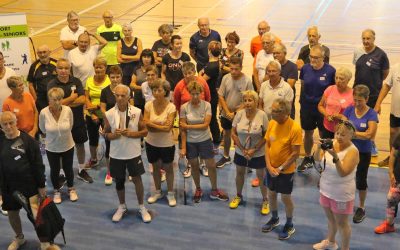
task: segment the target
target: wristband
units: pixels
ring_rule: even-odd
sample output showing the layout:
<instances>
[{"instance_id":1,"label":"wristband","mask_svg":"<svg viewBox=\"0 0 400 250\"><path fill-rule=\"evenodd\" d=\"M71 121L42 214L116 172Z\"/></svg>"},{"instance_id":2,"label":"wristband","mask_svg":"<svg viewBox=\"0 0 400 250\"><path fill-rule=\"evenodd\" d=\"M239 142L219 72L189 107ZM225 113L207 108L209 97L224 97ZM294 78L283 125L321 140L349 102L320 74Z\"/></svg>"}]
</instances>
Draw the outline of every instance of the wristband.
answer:
<instances>
[{"instance_id":1,"label":"wristband","mask_svg":"<svg viewBox=\"0 0 400 250\"><path fill-rule=\"evenodd\" d=\"M277 168L281 171L283 171L284 167L283 169L283 166L281 166Z\"/></svg>"}]
</instances>

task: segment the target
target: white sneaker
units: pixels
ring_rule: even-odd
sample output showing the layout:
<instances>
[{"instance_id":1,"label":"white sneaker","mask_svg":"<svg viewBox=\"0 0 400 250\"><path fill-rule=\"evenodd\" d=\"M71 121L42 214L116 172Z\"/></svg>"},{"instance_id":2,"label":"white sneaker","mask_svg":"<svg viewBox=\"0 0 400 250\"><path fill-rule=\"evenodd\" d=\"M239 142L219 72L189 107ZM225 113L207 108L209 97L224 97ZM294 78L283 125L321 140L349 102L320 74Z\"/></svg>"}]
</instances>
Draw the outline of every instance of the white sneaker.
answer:
<instances>
[{"instance_id":1,"label":"white sneaker","mask_svg":"<svg viewBox=\"0 0 400 250\"><path fill-rule=\"evenodd\" d=\"M61 194L57 189L55 192L54 190L53 201L55 204L60 204L62 201Z\"/></svg>"},{"instance_id":2,"label":"white sneaker","mask_svg":"<svg viewBox=\"0 0 400 250\"><path fill-rule=\"evenodd\" d=\"M116 211L112 218L112 221L115 222L119 222L122 218L127 212L127 208L126 205L119 205L119 206Z\"/></svg>"},{"instance_id":3,"label":"white sneaker","mask_svg":"<svg viewBox=\"0 0 400 250\"><path fill-rule=\"evenodd\" d=\"M160 171L161 175L161 182L164 182L166 179L166 174L165 170L161 169Z\"/></svg>"},{"instance_id":4,"label":"white sneaker","mask_svg":"<svg viewBox=\"0 0 400 250\"><path fill-rule=\"evenodd\" d=\"M151 222L152 219L150 214L147 209L143 206L144 207L139 208L139 212L141 216L144 223L148 223Z\"/></svg>"},{"instance_id":5,"label":"white sneaker","mask_svg":"<svg viewBox=\"0 0 400 250\"><path fill-rule=\"evenodd\" d=\"M26 243L26 240L23 238L14 238L13 240L8 247L8 250L18 250L20 247Z\"/></svg>"},{"instance_id":6,"label":"white sneaker","mask_svg":"<svg viewBox=\"0 0 400 250\"><path fill-rule=\"evenodd\" d=\"M8 212L7 211L2 209L2 206L3 202L4 201L0 200L0 213L4 215L4 216L8 216Z\"/></svg>"},{"instance_id":7,"label":"white sneaker","mask_svg":"<svg viewBox=\"0 0 400 250\"><path fill-rule=\"evenodd\" d=\"M175 197L174 192L168 192L167 199L168 199L168 203L170 207L175 207L177 203Z\"/></svg>"},{"instance_id":8,"label":"white sneaker","mask_svg":"<svg viewBox=\"0 0 400 250\"><path fill-rule=\"evenodd\" d=\"M207 165L201 165L200 168L201 174L206 177L208 177L209 176L208 169L206 166Z\"/></svg>"},{"instance_id":9,"label":"white sneaker","mask_svg":"<svg viewBox=\"0 0 400 250\"><path fill-rule=\"evenodd\" d=\"M79 199L77 193L75 189L70 189L69 191L70 201L74 202L78 200Z\"/></svg>"},{"instance_id":10,"label":"white sneaker","mask_svg":"<svg viewBox=\"0 0 400 250\"><path fill-rule=\"evenodd\" d=\"M147 200L149 204L155 203L157 200L163 197L163 195L161 191L162 190L157 190L147 199L149 200Z\"/></svg>"},{"instance_id":11,"label":"white sneaker","mask_svg":"<svg viewBox=\"0 0 400 250\"><path fill-rule=\"evenodd\" d=\"M338 249L338 245L334 242L330 242L328 239L324 239L319 243L317 243L313 245L313 249L318 250L334 250Z\"/></svg>"},{"instance_id":12,"label":"white sneaker","mask_svg":"<svg viewBox=\"0 0 400 250\"><path fill-rule=\"evenodd\" d=\"M186 166L188 167L184 170L183 174L184 178L189 178L191 175L191 166L189 165Z\"/></svg>"}]
</instances>

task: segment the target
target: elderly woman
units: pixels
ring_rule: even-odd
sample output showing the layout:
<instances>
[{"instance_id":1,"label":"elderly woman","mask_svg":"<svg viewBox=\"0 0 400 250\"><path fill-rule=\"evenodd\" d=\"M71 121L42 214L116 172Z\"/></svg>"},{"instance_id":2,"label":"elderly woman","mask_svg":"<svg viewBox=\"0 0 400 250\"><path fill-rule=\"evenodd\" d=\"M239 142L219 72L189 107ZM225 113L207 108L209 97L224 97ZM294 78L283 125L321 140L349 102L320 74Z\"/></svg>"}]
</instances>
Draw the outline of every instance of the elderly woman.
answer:
<instances>
[{"instance_id":1,"label":"elderly woman","mask_svg":"<svg viewBox=\"0 0 400 250\"><path fill-rule=\"evenodd\" d=\"M265 141L264 136L268 126L268 119L264 111L258 109L258 96L256 92L252 90L248 90L243 92L242 93L242 104L244 108L238 111L233 119L232 128L232 138L235 144L235 151L234 162L236 165L236 187L237 195L230 203L230 208L235 209L241 204L243 199L242 194L246 170L246 167L256 170L257 177L262 180L264 179L266 166L265 157ZM269 214L269 209L266 186L260 184L260 189L263 200L260 212L264 215Z\"/></svg>"},{"instance_id":2,"label":"elderly woman","mask_svg":"<svg viewBox=\"0 0 400 250\"><path fill-rule=\"evenodd\" d=\"M162 24L158 29L158 33L161 38L162 39L155 41L151 49L154 53L155 58L157 67L159 73L161 73L162 67L162 59L171 49L171 37L173 33L173 29L172 25L168 24Z\"/></svg>"},{"instance_id":3,"label":"elderly woman","mask_svg":"<svg viewBox=\"0 0 400 250\"><path fill-rule=\"evenodd\" d=\"M146 75L146 81L142 83L141 87L143 96L144 100L145 98L145 103L150 102L148 101L153 101L154 99L150 86L158 77L157 78L158 72L157 67L153 65L149 65L151 66L146 67L145 71Z\"/></svg>"},{"instance_id":4,"label":"elderly woman","mask_svg":"<svg viewBox=\"0 0 400 250\"><path fill-rule=\"evenodd\" d=\"M323 161L323 171L320 180L320 203L324 210L328 221L328 233L327 238L318 243L313 245L313 249L319 250L330 249L339 249L335 239L336 232L339 230L341 237L342 244L341 249L345 250L349 249L351 234L351 227L348 218L353 212L354 201L355 197L355 183L356 167L360 160L358 151L355 145L351 141L356 132L355 128L349 121L345 121L336 125L335 136L332 145L321 145L321 143L317 143L317 148L314 154L314 159L319 162Z\"/></svg>"},{"instance_id":5,"label":"elderly woman","mask_svg":"<svg viewBox=\"0 0 400 250\"><path fill-rule=\"evenodd\" d=\"M370 92L368 87L365 85L358 85L354 87L353 92L354 105L347 108L343 113L346 119L353 123L356 129L355 135L353 141L359 152L360 161L357 167L356 178L356 187L359 192L359 207L357 208L353 218L353 223L359 223L363 221L366 215L365 212L365 202L367 194L367 181L368 171L371 160L372 142L372 138L374 138L377 130L378 116L375 110L367 105Z\"/></svg>"},{"instance_id":6,"label":"elderly woman","mask_svg":"<svg viewBox=\"0 0 400 250\"><path fill-rule=\"evenodd\" d=\"M40 129L45 135L46 152L50 168L50 175L54 190L54 195L53 199L56 204L58 204L62 201L59 182L60 163L62 162L62 168L64 171L66 178L70 200L74 202L78 200L78 196L74 187L73 159L75 142L74 142L71 131L73 126L73 116L71 108L61 104L61 102L64 96L64 91L60 88L51 88L48 92L49 105L40 112L39 121L39 125Z\"/></svg>"},{"instance_id":7,"label":"elderly woman","mask_svg":"<svg viewBox=\"0 0 400 250\"><path fill-rule=\"evenodd\" d=\"M200 184L199 157L204 160L206 168L207 168L211 184L211 189L210 198L224 201L228 201L228 196L223 192L217 188L217 175L212 143L211 139L209 126L211 119L211 107L210 103L200 99L200 95L203 91L202 85L196 81L192 81L186 86L191 96L191 100L183 105L180 112L180 127L182 147L179 156L187 158L192 169L193 169L192 174L196 189L193 199L195 203L200 203L203 193Z\"/></svg>"},{"instance_id":8,"label":"elderly woman","mask_svg":"<svg viewBox=\"0 0 400 250\"><path fill-rule=\"evenodd\" d=\"M107 62L103 57L99 56L94 60L93 65L95 71L95 75L88 78L86 84L85 88L86 104L86 123L88 134L89 139L90 153L91 157L89 161L85 166L89 169L98 165L97 156L97 149L99 141L99 129L103 122L103 114L100 108L100 103L101 91L111 83L109 78L106 74Z\"/></svg>"},{"instance_id":9,"label":"elderly woman","mask_svg":"<svg viewBox=\"0 0 400 250\"><path fill-rule=\"evenodd\" d=\"M17 120L17 125L18 129L27 133L34 138L38 130L38 112L36 107L35 102L32 96L29 92L24 92L24 83L21 77L16 76L12 76L7 79L7 85L11 91L11 95L5 99L2 105L2 111L10 111L16 114Z\"/></svg>"},{"instance_id":10,"label":"elderly woman","mask_svg":"<svg viewBox=\"0 0 400 250\"><path fill-rule=\"evenodd\" d=\"M318 109L320 113L324 116L323 123L325 129L322 133L322 138L334 138L334 129L337 124L343 117L342 113L347 107L353 104L353 89L348 86L349 81L352 77L352 74L350 70L343 67L341 67L336 70L335 77L335 85L330 86L325 90L323 95L318 105Z\"/></svg>"},{"instance_id":11,"label":"elderly woman","mask_svg":"<svg viewBox=\"0 0 400 250\"><path fill-rule=\"evenodd\" d=\"M133 89L134 93L134 105L139 108L144 112L145 99L142 93L142 89L141 85L146 81L147 74L146 76L146 68L150 66L155 64L155 59L153 53L150 49L144 49L141 54L140 57L140 62L138 67L133 72L130 85L131 89Z\"/></svg>"},{"instance_id":12,"label":"elderly woman","mask_svg":"<svg viewBox=\"0 0 400 250\"><path fill-rule=\"evenodd\" d=\"M148 198L148 203L154 203L159 199L163 197L161 190L161 177L160 170L162 166L166 172L166 178L168 190L168 195L167 197L169 206L173 207L176 206L176 201L173 188L174 180L173 163L175 151L175 144L172 131L174 119L176 115L176 107L165 97L169 97L170 85L167 81L160 79L156 79L150 86L155 100L148 102L145 106L144 119L149 133L145 139L146 143L146 152L148 160L153 166L153 177L156 191Z\"/></svg>"},{"instance_id":13,"label":"elderly woman","mask_svg":"<svg viewBox=\"0 0 400 250\"><path fill-rule=\"evenodd\" d=\"M221 72L223 77L226 74L230 73L230 66L229 68L230 62L230 58L233 57L237 57L243 60L244 55L243 51L236 47L239 43L240 42L240 38L235 31L228 33L225 38L226 44L227 47L222 49L220 56L219 56L221 64Z\"/></svg>"},{"instance_id":14,"label":"elderly woman","mask_svg":"<svg viewBox=\"0 0 400 250\"><path fill-rule=\"evenodd\" d=\"M140 56L143 49L141 40L138 38L133 36L132 27L130 23L123 24L122 30L124 38L118 41L117 46L117 60L121 67L123 72L123 76L122 83L129 86L131 82L131 78L133 73L135 69L138 65L140 60Z\"/></svg>"}]
</instances>

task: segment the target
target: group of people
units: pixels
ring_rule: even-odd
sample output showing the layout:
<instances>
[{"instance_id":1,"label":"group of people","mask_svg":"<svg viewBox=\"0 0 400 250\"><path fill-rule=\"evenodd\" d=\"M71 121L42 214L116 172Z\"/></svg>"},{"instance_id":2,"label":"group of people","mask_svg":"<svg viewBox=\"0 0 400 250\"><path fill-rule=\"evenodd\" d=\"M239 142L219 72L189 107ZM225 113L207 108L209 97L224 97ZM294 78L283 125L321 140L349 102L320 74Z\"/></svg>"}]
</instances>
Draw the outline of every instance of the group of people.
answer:
<instances>
[{"instance_id":1,"label":"group of people","mask_svg":"<svg viewBox=\"0 0 400 250\"><path fill-rule=\"evenodd\" d=\"M260 214L273 214L262 228L262 232L270 232L279 225L277 197L280 193L286 214L286 222L278 238L282 240L289 239L294 232L292 194L297 161L302 144L306 155L296 171L303 172L311 168L318 168L320 175L320 202L328 220L328 237L312 247L315 249L338 249L335 236L338 229L341 233L341 249L349 249L351 230L348 217L353 214L356 189L359 194L359 202L353 217L353 223L361 223L366 216L367 175L372 155L376 154L375 139L381 103L393 86L393 99L398 97L400 67L396 66L389 75L389 61L385 52L374 44L375 32L369 29L362 32L363 46L354 53L355 79L353 88L348 85L353 76L348 68L335 68L329 64L330 49L319 41L321 36L316 26L310 27L307 32L309 43L302 48L295 64L286 58L287 49L281 40L271 32L267 21L258 23L258 35L252 39L250 51L254 58L252 78L242 73L244 52L237 47L241 37L235 32L230 32L225 36L226 48L222 48L221 37L217 31L210 29L209 18L199 18L198 23L199 31L192 35L189 45L190 55L182 51L182 37L173 34L171 26L164 24L157 29L161 39L155 42L151 49L145 49L139 37L134 36L131 24L121 26L113 21L113 13L106 10L103 15L104 23L93 33L80 26L78 14L72 11L67 14L68 25L61 30L60 40L65 56L57 60L50 57L51 49L45 44L36 50L39 59L32 64L28 76L29 92L24 91L24 81L9 68L4 66L4 56L0 51L0 100L3 112L0 117L2 132L0 140L0 174L2 213L8 213L10 224L16 235L8 249L17 249L25 243L18 211L21 207L11 194L18 189L29 199L32 208L37 209L38 200L46 195L44 166L38 141L43 141L50 169L50 178L53 188L53 200L57 205L63 201L62 189L65 184L70 201L74 202L79 199L74 183L73 159L75 150L78 163L77 178L89 183L94 183L88 171L98 165L97 153L100 137L104 137L107 172L104 181L107 186L115 182L119 205L112 218L114 222L120 221L126 213L125 190L126 172L134 184L141 217L145 223L153 219L144 205L144 189L141 176L145 173L145 165L141 157L144 146L156 190L146 199L149 205L163 198L162 181L166 180L168 205L174 207L177 203L174 191L174 173L175 141L173 127L179 127L179 156L188 159L184 177L192 176L196 189L192 199L196 203L201 202L203 192L200 182L200 173L209 177L211 185L210 198L214 200L229 201L228 195L218 187L217 169L231 163L230 150L233 141L235 148L233 162L236 166L236 194L229 204L230 209L236 209L244 202L242 191L247 171L255 170L256 178L252 180L252 186L260 188L262 203ZM388 197L387 219L375 229L376 233L394 232L394 208L400 200L400 167L398 163L400 115L398 104L392 101L390 121L391 131L390 142L391 154L388 159L391 187ZM300 125L295 120L295 83L300 79ZM215 163L214 156L222 140L223 156ZM85 164L85 144L89 140L90 160ZM316 127L322 140L314 142L313 135Z\"/></svg>"}]
</instances>

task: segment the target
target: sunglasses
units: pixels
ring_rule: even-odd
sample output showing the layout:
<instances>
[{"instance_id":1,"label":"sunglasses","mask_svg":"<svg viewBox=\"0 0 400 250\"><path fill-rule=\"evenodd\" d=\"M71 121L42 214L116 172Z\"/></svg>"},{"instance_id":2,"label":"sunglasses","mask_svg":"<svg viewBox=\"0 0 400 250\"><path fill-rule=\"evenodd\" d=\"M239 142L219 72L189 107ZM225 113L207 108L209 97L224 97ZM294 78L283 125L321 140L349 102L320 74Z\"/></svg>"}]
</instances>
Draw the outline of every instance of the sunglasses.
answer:
<instances>
[{"instance_id":1,"label":"sunglasses","mask_svg":"<svg viewBox=\"0 0 400 250\"><path fill-rule=\"evenodd\" d=\"M339 120L339 124L342 124L353 131L354 132L356 132L356 128L355 127L350 121L344 120Z\"/></svg>"}]
</instances>

